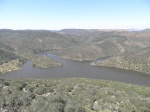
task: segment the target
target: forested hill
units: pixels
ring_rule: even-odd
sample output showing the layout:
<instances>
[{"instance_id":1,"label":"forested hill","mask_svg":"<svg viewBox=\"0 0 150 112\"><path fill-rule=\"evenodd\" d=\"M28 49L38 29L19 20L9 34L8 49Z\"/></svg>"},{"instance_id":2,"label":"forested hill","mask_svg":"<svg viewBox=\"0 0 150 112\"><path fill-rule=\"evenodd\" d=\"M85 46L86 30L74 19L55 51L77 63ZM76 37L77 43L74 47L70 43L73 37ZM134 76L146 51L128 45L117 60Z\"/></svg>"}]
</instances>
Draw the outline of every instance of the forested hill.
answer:
<instances>
[{"instance_id":1,"label":"forested hill","mask_svg":"<svg viewBox=\"0 0 150 112\"><path fill-rule=\"evenodd\" d=\"M70 46L74 46L75 44L71 38L67 37L67 36L52 32L44 30L0 30L0 43L4 43L6 45L16 50L28 51L32 52L36 52L49 50L56 49L64 48Z\"/></svg>"},{"instance_id":2,"label":"forested hill","mask_svg":"<svg viewBox=\"0 0 150 112\"><path fill-rule=\"evenodd\" d=\"M4 63L6 63L12 60L19 59L20 61L24 61L23 58L22 58L18 56L13 53L13 49L10 48L6 46L7 45L0 44L0 65Z\"/></svg>"},{"instance_id":3,"label":"forested hill","mask_svg":"<svg viewBox=\"0 0 150 112\"><path fill-rule=\"evenodd\" d=\"M34 55L39 52L49 52L53 54L58 55L64 58L80 61L93 61L102 57L109 57L107 56L116 57L121 55L124 56L124 55L128 56L135 55L134 52L140 52L142 53L142 49L148 49L150 46L150 30L148 29L142 31L138 31L116 30L100 30L92 29L94 30L76 29L64 29L60 31L54 32L46 30L17 30L1 29L0 32L0 44L4 45L15 52L15 55L20 56L20 54L25 54L20 57L26 58L28 60L34 61L34 63L37 63L37 58L39 57ZM46 67L56 65L61 65L56 62L55 65L52 60L47 61L54 64L50 65L52 64L45 64L46 60L41 67ZM137 56L141 59L147 61L149 56L142 58L142 55ZM1 53L6 52L8 51L1 46L0 46ZM135 65L133 66L138 66L135 60L136 57L132 57L134 61ZM122 67L123 69L123 65L118 65ZM127 54L132 54L130 55L126 55ZM44 58L42 59L46 59L48 58ZM14 54L11 55L14 56ZM129 69L131 69L130 66ZM150 69L149 66L148 69ZM11 53L13 52L8 52ZM140 70L135 70L138 71Z\"/></svg>"}]
</instances>

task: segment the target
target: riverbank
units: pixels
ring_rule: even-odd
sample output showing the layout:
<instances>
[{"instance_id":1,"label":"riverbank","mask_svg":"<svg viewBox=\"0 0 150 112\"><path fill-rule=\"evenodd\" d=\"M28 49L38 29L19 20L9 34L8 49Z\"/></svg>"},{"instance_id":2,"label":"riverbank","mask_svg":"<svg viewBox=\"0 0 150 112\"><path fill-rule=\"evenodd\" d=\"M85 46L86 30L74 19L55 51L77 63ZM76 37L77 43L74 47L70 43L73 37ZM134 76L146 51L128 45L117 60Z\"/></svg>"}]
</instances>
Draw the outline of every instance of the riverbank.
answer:
<instances>
[{"instance_id":1,"label":"riverbank","mask_svg":"<svg viewBox=\"0 0 150 112\"><path fill-rule=\"evenodd\" d=\"M28 52L24 52L16 51L15 54L24 58L28 60L32 61L33 66L35 66L41 68L48 68L57 66L61 66L62 64L55 60L51 59L52 58L45 56L47 55L41 56L40 56L37 54L33 54Z\"/></svg>"},{"instance_id":2,"label":"riverbank","mask_svg":"<svg viewBox=\"0 0 150 112\"><path fill-rule=\"evenodd\" d=\"M111 67L113 67L121 69L130 70L139 72L143 73L150 74L150 61L146 59L140 58L134 58L127 56L114 56L105 60L100 60L96 62L91 63L91 65L96 66Z\"/></svg>"},{"instance_id":3,"label":"riverbank","mask_svg":"<svg viewBox=\"0 0 150 112\"><path fill-rule=\"evenodd\" d=\"M0 73L5 73L10 72L15 70L19 70L22 68L20 67L22 64L23 63L18 61L20 60L13 60L11 61L10 61L1 65L0 66Z\"/></svg>"}]
</instances>

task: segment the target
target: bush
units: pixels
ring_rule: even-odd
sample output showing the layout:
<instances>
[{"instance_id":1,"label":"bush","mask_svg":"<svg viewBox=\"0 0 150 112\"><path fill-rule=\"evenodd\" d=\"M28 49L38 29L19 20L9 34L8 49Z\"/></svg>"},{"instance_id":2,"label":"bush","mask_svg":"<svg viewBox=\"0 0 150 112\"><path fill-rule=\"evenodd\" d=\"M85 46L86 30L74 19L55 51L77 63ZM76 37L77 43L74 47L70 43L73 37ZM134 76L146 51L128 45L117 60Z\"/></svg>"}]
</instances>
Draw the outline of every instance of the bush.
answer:
<instances>
[{"instance_id":1,"label":"bush","mask_svg":"<svg viewBox=\"0 0 150 112\"><path fill-rule=\"evenodd\" d=\"M3 85L5 86L9 86L10 85L9 82L5 82L4 80Z\"/></svg>"},{"instance_id":2,"label":"bush","mask_svg":"<svg viewBox=\"0 0 150 112\"><path fill-rule=\"evenodd\" d=\"M32 100L30 98L26 97L22 99L24 106L30 106Z\"/></svg>"},{"instance_id":3,"label":"bush","mask_svg":"<svg viewBox=\"0 0 150 112\"><path fill-rule=\"evenodd\" d=\"M35 88L33 85L28 85L27 87L26 85L26 90L30 92L33 92Z\"/></svg>"},{"instance_id":4,"label":"bush","mask_svg":"<svg viewBox=\"0 0 150 112\"><path fill-rule=\"evenodd\" d=\"M46 90L44 87L40 87L38 89L37 87L34 91L34 94L42 95L43 94L47 91Z\"/></svg>"},{"instance_id":5,"label":"bush","mask_svg":"<svg viewBox=\"0 0 150 112\"><path fill-rule=\"evenodd\" d=\"M54 93L53 92L55 91L51 88L46 88L46 92Z\"/></svg>"},{"instance_id":6,"label":"bush","mask_svg":"<svg viewBox=\"0 0 150 112\"><path fill-rule=\"evenodd\" d=\"M85 112L85 108L80 105L73 105L65 109L65 112Z\"/></svg>"}]
</instances>

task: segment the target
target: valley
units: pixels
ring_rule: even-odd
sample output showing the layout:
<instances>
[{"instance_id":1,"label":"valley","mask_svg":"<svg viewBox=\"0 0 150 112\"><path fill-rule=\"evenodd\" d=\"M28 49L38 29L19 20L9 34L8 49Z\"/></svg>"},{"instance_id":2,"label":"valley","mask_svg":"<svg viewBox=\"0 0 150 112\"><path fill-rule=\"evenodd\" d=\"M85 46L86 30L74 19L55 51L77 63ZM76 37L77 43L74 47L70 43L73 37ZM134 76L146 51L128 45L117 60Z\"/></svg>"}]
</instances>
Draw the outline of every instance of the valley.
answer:
<instances>
[{"instance_id":1,"label":"valley","mask_svg":"<svg viewBox=\"0 0 150 112\"><path fill-rule=\"evenodd\" d=\"M40 57L36 54L42 52L47 52L61 57L67 59L79 61L93 61L91 65L98 66L112 67L135 71L143 73L150 74L149 60L150 54L149 50L150 44L150 30L148 29L141 31L114 30L94 30L72 29L66 29L55 32L44 30L18 30L0 29L0 46L1 54L0 58L5 58L0 64L6 63L14 59L18 59L20 62L24 62L28 60L32 61L33 66L44 68L48 68L54 66L62 66L62 64L56 61L45 56ZM112 57L108 60L94 62L94 61L98 59L102 57L108 57L108 56Z\"/></svg>"},{"instance_id":2,"label":"valley","mask_svg":"<svg viewBox=\"0 0 150 112\"><path fill-rule=\"evenodd\" d=\"M146 112L150 110L150 57L150 30L137 31L117 30L94 30L72 29L66 29L54 32L45 30L17 30L1 29L0 32L0 105L0 111L12 111L21 112L26 111L31 112L41 112L45 111L58 112L114 112L112 111L123 112L131 111L140 112Z\"/></svg>"}]
</instances>

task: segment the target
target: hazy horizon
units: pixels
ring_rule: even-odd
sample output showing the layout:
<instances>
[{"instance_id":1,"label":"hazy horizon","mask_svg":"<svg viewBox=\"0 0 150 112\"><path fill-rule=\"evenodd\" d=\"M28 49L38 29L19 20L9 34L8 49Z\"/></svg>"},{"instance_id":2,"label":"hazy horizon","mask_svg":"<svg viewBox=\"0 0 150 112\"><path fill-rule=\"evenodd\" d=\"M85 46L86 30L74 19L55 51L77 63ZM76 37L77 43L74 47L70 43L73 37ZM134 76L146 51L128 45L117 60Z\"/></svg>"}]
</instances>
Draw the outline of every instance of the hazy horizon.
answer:
<instances>
[{"instance_id":1,"label":"hazy horizon","mask_svg":"<svg viewBox=\"0 0 150 112\"><path fill-rule=\"evenodd\" d=\"M51 29L53 28L48 29L40 28L0 28L0 30L6 29L7 30L45 30L58 31L66 29L76 29L79 30L77 29L82 30L143 30L150 29L150 27L140 28L101 28L97 29L93 28L94 29L86 28L67 28L63 27L65 28L55 29Z\"/></svg>"}]
</instances>

